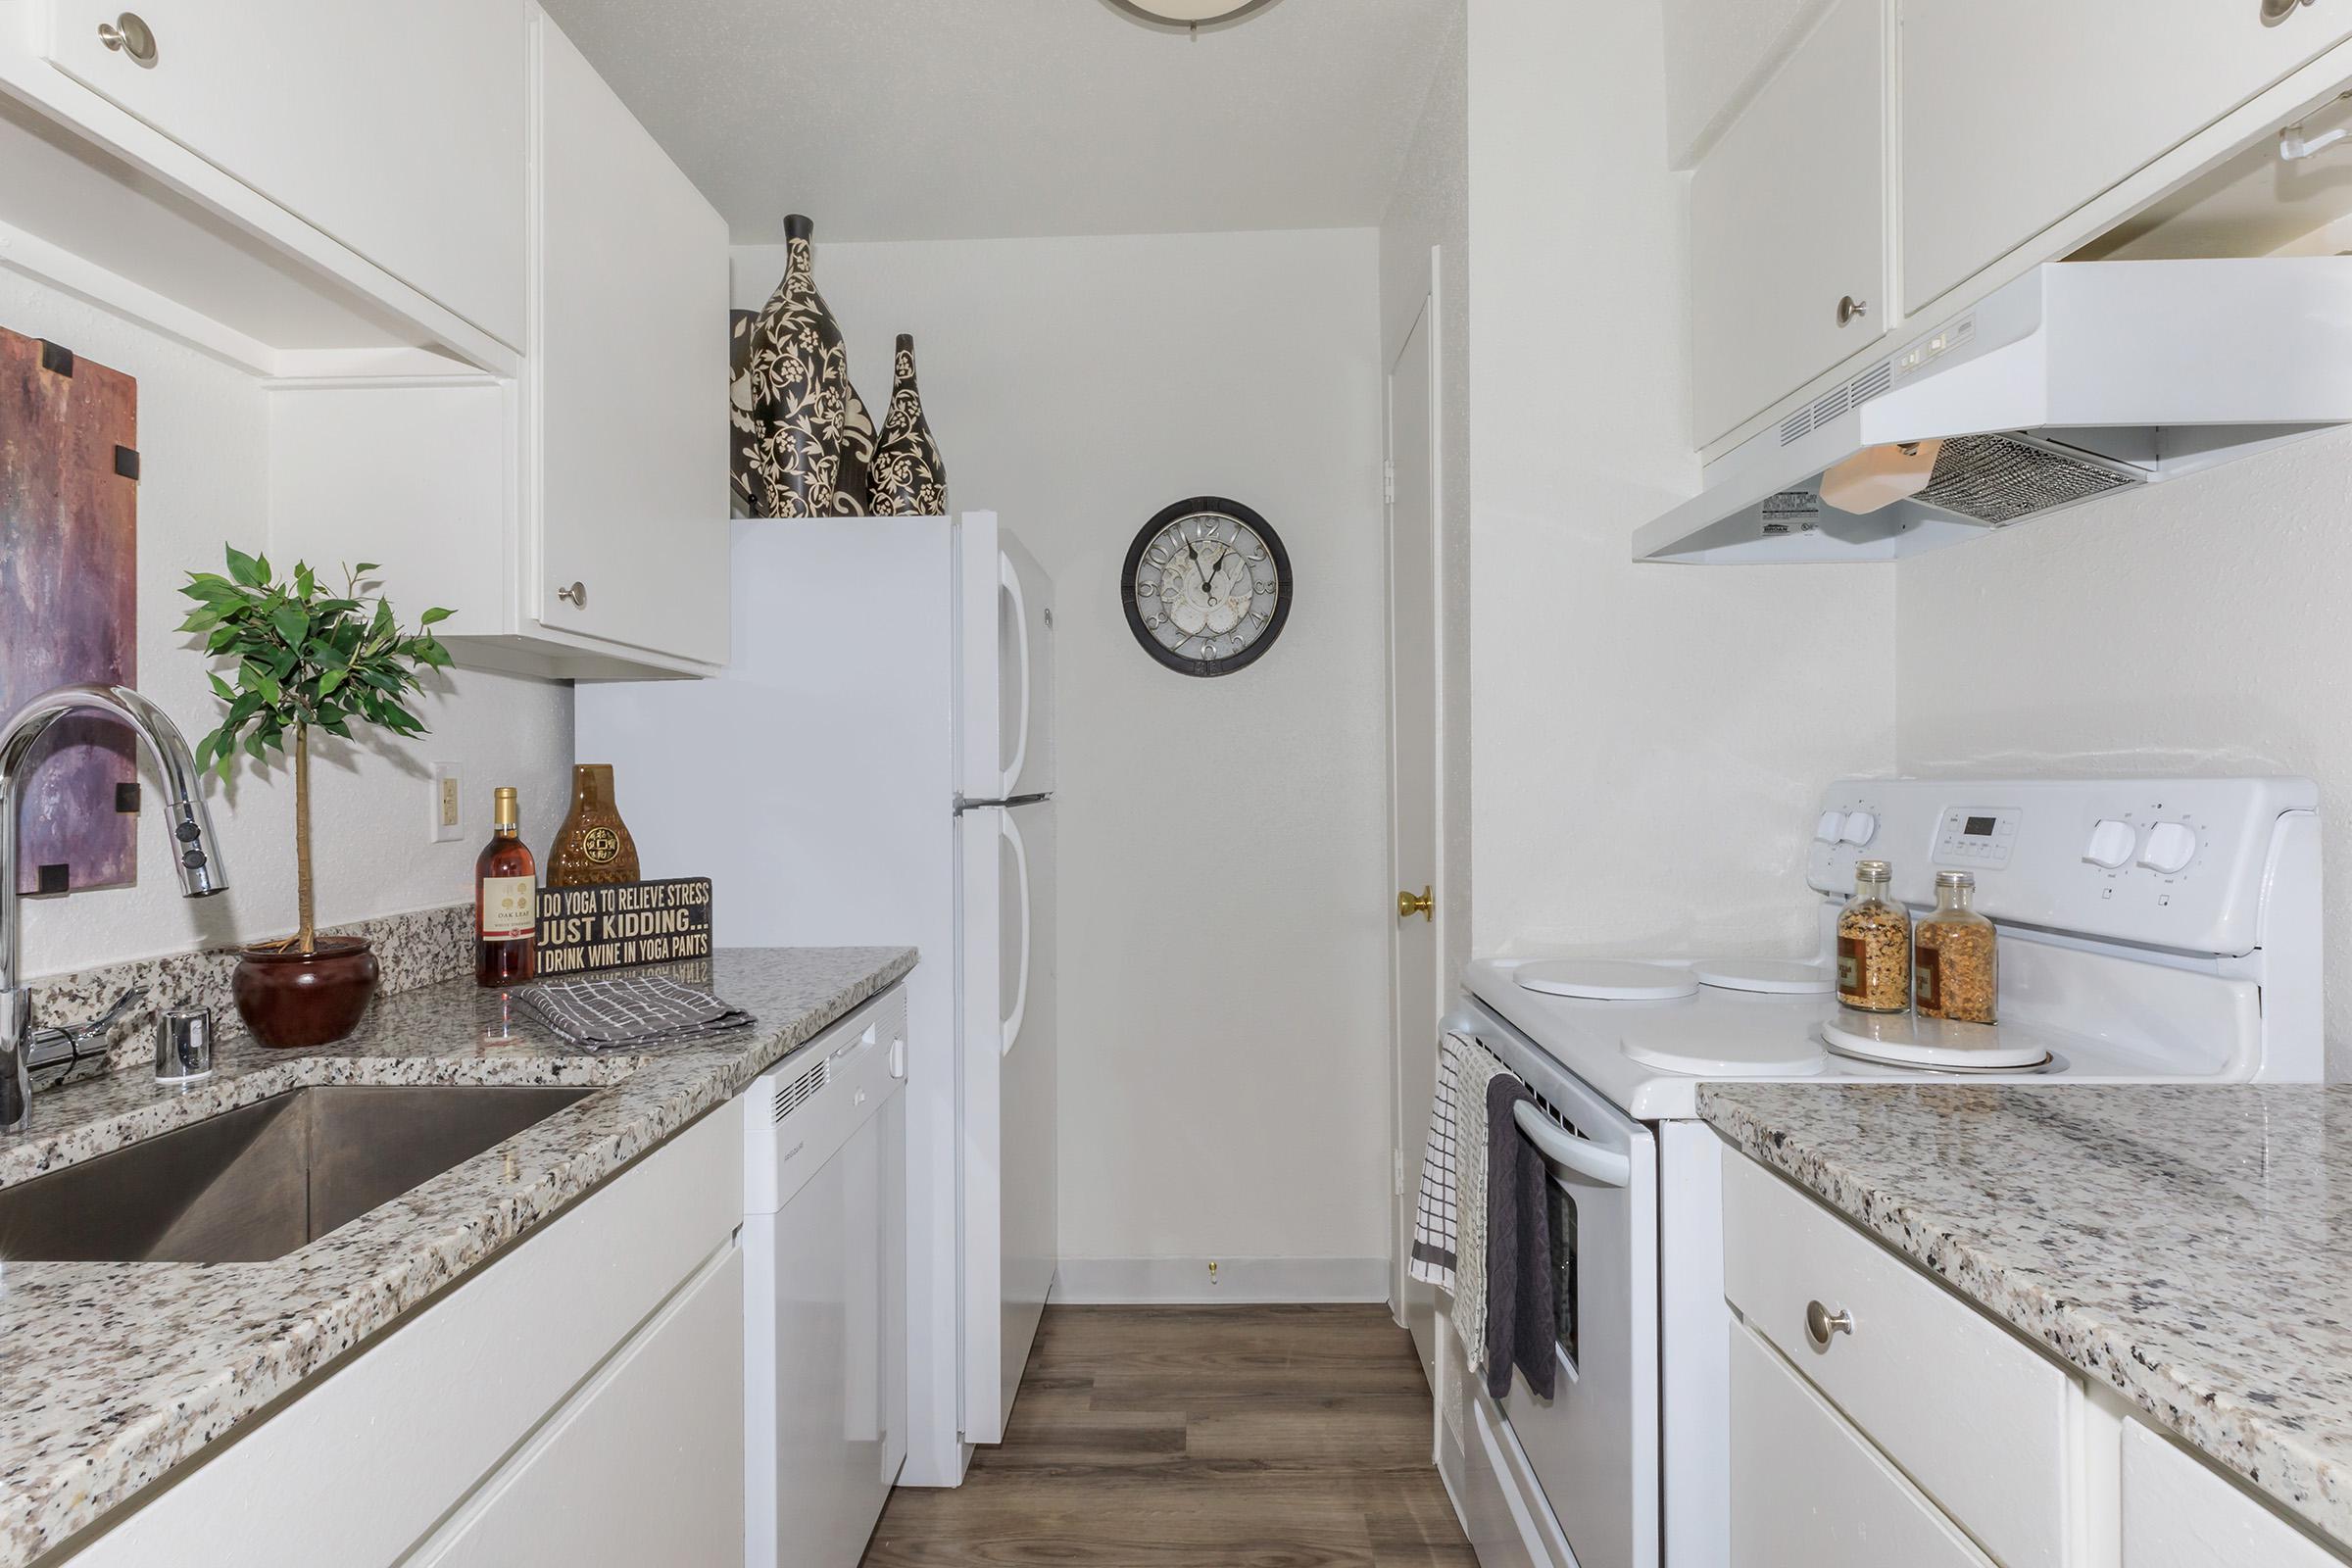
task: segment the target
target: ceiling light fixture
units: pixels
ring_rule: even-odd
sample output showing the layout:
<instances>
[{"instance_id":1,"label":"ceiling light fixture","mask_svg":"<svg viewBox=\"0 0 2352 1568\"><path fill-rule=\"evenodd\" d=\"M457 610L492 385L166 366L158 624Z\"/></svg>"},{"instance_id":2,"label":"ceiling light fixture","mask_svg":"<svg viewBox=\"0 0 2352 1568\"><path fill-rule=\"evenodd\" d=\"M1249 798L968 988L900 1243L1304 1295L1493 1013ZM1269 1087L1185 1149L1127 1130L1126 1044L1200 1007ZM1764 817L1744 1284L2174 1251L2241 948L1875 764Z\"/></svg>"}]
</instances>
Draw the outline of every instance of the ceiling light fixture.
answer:
<instances>
[{"instance_id":1,"label":"ceiling light fixture","mask_svg":"<svg viewBox=\"0 0 2352 1568\"><path fill-rule=\"evenodd\" d=\"M1195 33L1202 26L1235 22L1271 4L1273 0L1109 0L1119 9L1144 21L1165 26L1183 27Z\"/></svg>"}]
</instances>

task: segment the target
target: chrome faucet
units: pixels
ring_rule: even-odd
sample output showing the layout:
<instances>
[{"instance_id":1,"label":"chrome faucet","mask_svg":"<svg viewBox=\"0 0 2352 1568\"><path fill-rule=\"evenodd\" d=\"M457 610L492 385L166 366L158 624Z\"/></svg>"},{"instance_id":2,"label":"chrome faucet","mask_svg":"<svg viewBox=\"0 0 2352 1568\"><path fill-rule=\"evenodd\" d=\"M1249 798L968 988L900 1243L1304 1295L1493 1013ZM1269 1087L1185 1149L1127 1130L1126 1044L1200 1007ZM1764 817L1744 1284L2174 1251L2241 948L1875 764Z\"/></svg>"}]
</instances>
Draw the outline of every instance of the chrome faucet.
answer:
<instances>
[{"instance_id":1,"label":"chrome faucet","mask_svg":"<svg viewBox=\"0 0 2352 1568\"><path fill-rule=\"evenodd\" d=\"M219 863L214 831L199 791L202 776L179 730L160 709L132 689L121 686L63 685L30 700L0 730L0 1132L23 1131L30 1113L30 992L22 981L17 814L19 791L33 745L54 721L71 714L88 712L114 717L139 737L162 780L177 873L184 896L201 899L222 891L226 884Z\"/></svg>"}]
</instances>

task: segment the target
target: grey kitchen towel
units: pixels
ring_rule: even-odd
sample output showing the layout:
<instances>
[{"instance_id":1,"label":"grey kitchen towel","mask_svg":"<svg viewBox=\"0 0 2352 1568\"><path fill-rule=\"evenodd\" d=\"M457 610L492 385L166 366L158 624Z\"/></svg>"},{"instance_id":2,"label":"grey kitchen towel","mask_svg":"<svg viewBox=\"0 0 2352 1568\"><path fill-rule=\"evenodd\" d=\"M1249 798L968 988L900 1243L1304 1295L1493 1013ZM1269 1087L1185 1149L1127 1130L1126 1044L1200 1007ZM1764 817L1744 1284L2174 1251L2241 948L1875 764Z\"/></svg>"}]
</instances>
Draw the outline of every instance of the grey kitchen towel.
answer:
<instances>
[{"instance_id":1,"label":"grey kitchen towel","mask_svg":"<svg viewBox=\"0 0 2352 1568\"><path fill-rule=\"evenodd\" d=\"M1543 1155L1517 1127L1513 1109L1519 1102L1536 1103L1534 1093L1516 1075L1505 1070L1488 1083L1488 1290L1486 1377L1490 1396L1499 1401L1508 1396L1515 1367L1540 1398L1553 1397L1556 1327L1546 1165Z\"/></svg>"},{"instance_id":2,"label":"grey kitchen towel","mask_svg":"<svg viewBox=\"0 0 2352 1568\"><path fill-rule=\"evenodd\" d=\"M1457 1141L1454 1111L1460 1041L1448 1033L1439 1044L1437 1082L1433 1096L1408 1265L1409 1277L1450 1292L1455 1286L1458 1234L1457 1209Z\"/></svg>"},{"instance_id":3,"label":"grey kitchen towel","mask_svg":"<svg viewBox=\"0 0 2352 1568\"><path fill-rule=\"evenodd\" d=\"M618 974L538 983L515 992L515 999L525 1011L567 1042L591 1051L631 1049L710 1037L750 1026L755 1018L709 993L658 975Z\"/></svg>"}]
</instances>

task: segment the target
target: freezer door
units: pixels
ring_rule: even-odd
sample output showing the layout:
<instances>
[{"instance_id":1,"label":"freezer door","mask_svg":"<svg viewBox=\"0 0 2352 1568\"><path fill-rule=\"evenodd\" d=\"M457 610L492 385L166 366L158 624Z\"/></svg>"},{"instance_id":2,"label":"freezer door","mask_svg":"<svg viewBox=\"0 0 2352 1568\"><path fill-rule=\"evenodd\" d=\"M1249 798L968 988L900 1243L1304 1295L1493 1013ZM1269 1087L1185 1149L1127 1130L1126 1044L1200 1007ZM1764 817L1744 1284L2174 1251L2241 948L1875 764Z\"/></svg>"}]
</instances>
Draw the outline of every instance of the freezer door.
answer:
<instances>
[{"instance_id":1,"label":"freezer door","mask_svg":"<svg viewBox=\"0 0 2352 1568\"><path fill-rule=\"evenodd\" d=\"M963 1127L962 1253L964 1339L963 1438L972 1444L1001 1442L1057 1264L1056 1039L1053 967L1054 818L1052 802L966 810L958 819L963 872L964 932L959 957L963 1025L958 1076Z\"/></svg>"},{"instance_id":2,"label":"freezer door","mask_svg":"<svg viewBox=\"0 0 2352 1568\"><path fill-rule=\"evenodd\" d=\"M958 521L960 710L958 731L960 792L966 800L991 801L1051 792L1054 786L1053 719L1054 685L1051 584L1042 566L1014 535L999 526L993 514L965 514Z\"/></svg>"}]
</instances>

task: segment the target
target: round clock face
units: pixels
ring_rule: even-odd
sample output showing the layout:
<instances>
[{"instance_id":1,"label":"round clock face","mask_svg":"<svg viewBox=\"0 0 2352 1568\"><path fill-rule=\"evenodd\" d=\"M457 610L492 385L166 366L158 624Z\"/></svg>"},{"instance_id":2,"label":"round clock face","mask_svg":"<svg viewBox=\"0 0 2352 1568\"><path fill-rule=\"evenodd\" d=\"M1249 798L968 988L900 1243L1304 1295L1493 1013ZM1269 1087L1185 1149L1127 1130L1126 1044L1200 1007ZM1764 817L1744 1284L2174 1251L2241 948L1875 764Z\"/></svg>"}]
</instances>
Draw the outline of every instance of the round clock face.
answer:
<instances>
[{"instance_id":1,"label":"round clock face","mask_svg":"<svg viewBox=\"0 0 2352 1568\"><path fill-rule=\"evenodd\" d=\"M1129 625L1142 646L1162 664L1190 675L1216 676L1242 669L1262 655L1277 639L1289 612L1293 585L1287 553L1272 529L1252 509L1222 498L1202 497L1180 502L1157 513L1138 534L1125 560L1120 589Z\"/></svg>"}]
</instances>

